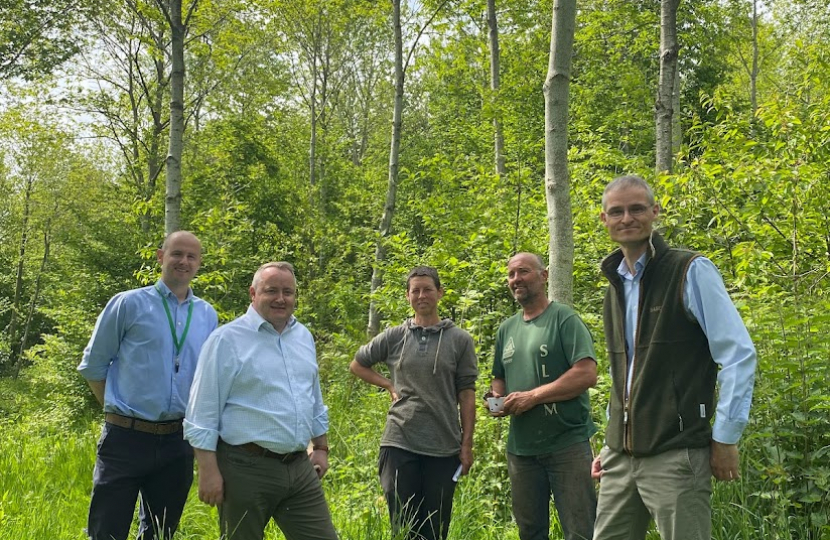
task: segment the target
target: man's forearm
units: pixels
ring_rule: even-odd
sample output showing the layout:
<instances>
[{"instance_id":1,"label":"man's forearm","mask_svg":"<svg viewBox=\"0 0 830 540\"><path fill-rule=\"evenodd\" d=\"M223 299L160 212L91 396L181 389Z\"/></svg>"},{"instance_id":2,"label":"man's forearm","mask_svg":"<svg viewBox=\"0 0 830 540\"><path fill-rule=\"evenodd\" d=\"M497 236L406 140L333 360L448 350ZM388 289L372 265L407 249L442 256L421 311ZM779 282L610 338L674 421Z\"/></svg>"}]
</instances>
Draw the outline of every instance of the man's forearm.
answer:
<instances>
[{"instance_id":1,"label":"man's forearm","mask_svg":"<svg viewBox=\"0 0 830 540\"><path fill-rule=\"evenodd\" d=\"M597 381L596 368L596 362L590 358L586 358L579 361L554 381L541 386L532 391L537 404L558 402L570 400L580 395L595 385Z\"/></svg>"},{"instance_id":2,"label":"man's forearm","mask_svg":"<svg viewBox=\"0 0 830 540\"><path fill-rule=\"evenodd\" d=\"M96 399L100 405L104 406L106 379L98 381L86 380L91 389Z\"/></svg>"},{"instance_id":3,"label":"man's forearm","mask_svg":"<svg viewBox=\"0 0 830 540\"><path fill-rule=\"evenodd\" d=\"M198 494L200 499L207 504L214 506L221 504L224 500L224 481L218 465L216 451L205 450L194 447L194 452L198 465L198 475L199 481Z\"/></svg>"},{"instance_id":4,"label":"man's forearm","mask_svg":"<svg viewBox=\"0 0 830 540\"><path fill-rule=\"evenodd\" d=\"M494 378L491 382L491 391L495 393L496 395L500 396L504 396L506 393L506 383L504 379L498 378Z\"/></svg>"},{"instance_id":5,"label":"man's forearm","mask_svg":"<svg viewBox=\"0 0 830 540\"><path fill-rule=\"evenodd\" d=\"M197 448L194 448L194 454L200 471L218 471L218 464L215 451L206 450Z\"/></svg>"}]
</instances>

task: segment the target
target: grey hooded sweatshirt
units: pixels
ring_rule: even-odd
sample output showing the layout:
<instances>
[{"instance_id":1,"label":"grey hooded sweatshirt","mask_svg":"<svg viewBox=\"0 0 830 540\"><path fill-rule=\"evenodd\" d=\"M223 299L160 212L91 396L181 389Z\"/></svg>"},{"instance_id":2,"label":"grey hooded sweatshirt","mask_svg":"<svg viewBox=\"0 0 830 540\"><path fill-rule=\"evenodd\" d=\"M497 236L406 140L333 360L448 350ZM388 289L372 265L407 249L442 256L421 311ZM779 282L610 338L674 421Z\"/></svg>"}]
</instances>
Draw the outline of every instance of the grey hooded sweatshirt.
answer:
<instances>
[{"instance_id":1,"label":"grey hooded sweatshirt","mask_svg":"<svg viewBox=\"0 0 830 540\"><path fill-rule=\"evenodd\" d=\"M386 330L358 350L355 358L364 368L382 362L388 366L393 384L399 397L398 401L391 404L380 446L392 446L423 455L441 457L460 453L461 432L457 394L463 390L474 389L478 371L473 340L467 332L455 326L452 320L444 319L436 325L427 327L416 326L411 318L402 324Z\"/></svg>"}]
</instances>

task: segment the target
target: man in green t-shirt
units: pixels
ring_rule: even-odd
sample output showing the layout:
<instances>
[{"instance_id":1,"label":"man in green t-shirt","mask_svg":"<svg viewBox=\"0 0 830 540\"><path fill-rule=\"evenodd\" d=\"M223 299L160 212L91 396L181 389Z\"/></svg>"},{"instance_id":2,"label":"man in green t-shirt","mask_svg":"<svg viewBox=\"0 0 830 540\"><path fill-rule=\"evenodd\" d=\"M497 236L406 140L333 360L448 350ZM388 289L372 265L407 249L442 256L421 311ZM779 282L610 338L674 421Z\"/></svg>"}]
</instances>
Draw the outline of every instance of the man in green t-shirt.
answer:
<instances>
[{"instance_id":1,"label":"man in green t-shirt","mask_svg":"<svg viewBox=\"0 0 830 540\"><path fill-rule=\"evenodd\" d=\"M552 494L566 540L592 539L596 508L596 494L590 473L592 451L589 440L596 430L591 418L587 389L596 384L596 360L591 336L586 326L570 307L548 300L546 293L547 271L541 258L532 253L518 253L508 261L508 287L523 310L501 324L497 334L491 390L494 397L505 396L503 411L491 415L511 417L507 451L508 470L512 489L512 508L521 540L548 540L550 523L549 501Z\"/></svg>"}]
</instances>

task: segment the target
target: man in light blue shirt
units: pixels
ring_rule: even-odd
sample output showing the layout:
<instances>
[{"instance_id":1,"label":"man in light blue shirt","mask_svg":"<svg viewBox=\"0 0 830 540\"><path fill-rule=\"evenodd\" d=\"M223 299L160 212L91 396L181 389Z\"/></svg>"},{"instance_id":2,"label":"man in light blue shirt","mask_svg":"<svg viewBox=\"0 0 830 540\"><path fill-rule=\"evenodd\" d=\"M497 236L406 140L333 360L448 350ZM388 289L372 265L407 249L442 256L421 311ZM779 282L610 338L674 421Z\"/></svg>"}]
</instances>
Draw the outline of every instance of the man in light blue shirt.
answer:
<instances>
[{"instance_id":1,"label":"man in light blue shirt","mask_svg":"<svg viewBox=\"0 0 830 540\"><path fill-rule=\"evenodd\" d=\"M204 345L194 380L184 424L185 437L194 447L199 467L199 497L205 503L218 506L221 536L227 540L261 540L267 523L273 518L288 539L297 540L337 540L320 480L328 469L328 411L322 400L314 339L309 331L293 317L297 288L293 267L287 262L266 263L256 271L250 290L251 304L245 314L216 331ZM313 444L312 454L306 452L310 440Z\"/></svg>"},{"instance_id":2,"label":"man in light blue shirt","mask_svg":"<svg viewBox=\"0 0 830 540\"><path fill-rule=\"evenodd\" d=\"M727 482L739 478L738 441L748 421L756 363L755 348L715 266L709 260L692 251L670 248L652 226L660 211L650 187L640 176L625 176L616 179L605 188L601 218L610 235L621 247L603 261L602 269L610 284L604 303L604 323L612 380L606 445L591 467L594 478L601 478L594 540L643 540L653 517L663 540L709 540L711 536L711 477ZM720 388L715 408L715 384Z\"/></svg>"},{"instance_id":3,"label":"man in light blue shirt","mask_svg":"<svg viewBox=\"0 0 830 540\"><path fill-rule=\"evenodd\" d=\"M162 277L155 285L120 293L111 299L99 316L78 370L88 382L96 398L104 407L106 421L98 445L87 531L91 540L124 540L128 536L138 495L141 494L139 539L171 538L177 527L193 479L193 450L182 437L182 421L201 346L217 325L217 314L210 304L194 296L189 284L201 265L201 243L191 232L179 231L168 236L157 255Z\"/></svg>"}]
</instances>

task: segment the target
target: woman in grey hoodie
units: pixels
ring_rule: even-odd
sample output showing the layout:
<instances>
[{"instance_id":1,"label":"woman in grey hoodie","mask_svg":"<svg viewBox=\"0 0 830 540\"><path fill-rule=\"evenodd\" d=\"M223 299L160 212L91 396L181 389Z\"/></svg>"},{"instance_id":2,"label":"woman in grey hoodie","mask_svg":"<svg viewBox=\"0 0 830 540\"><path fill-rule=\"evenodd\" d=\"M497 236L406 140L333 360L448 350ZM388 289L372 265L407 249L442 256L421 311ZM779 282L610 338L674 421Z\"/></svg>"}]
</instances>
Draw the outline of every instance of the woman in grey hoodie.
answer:
<instances>
[{"instance_id":1,"label":"woman in grey hoodie","mask_svg":"<svg viewBox=\"0 0 830 540\"><path fill-rule=\"evenodd\" d=\"M437 271L431 267L419 266L408 274L406 297L414 311L414 317L395 327L388 329L360 348L350 366L351 372L364 381L387 390L392 398L381 443L379 462L379 476L389 509L393 530L408 529L407 539L442 540L446 538L451 516L453 494L458 476L467 474L473 462L472 448L475 419L475 384L478 374L474 343L470 335L448 319L441 319L438 314L438 302L444 294ZM371 367L385 362L391 375L388 379Z\"/></svg>"}]
</instances>

